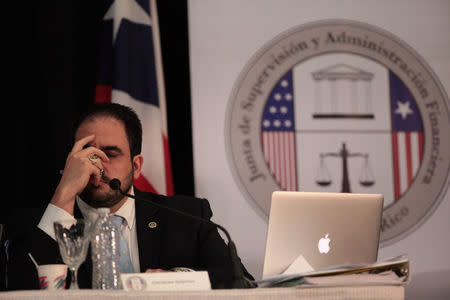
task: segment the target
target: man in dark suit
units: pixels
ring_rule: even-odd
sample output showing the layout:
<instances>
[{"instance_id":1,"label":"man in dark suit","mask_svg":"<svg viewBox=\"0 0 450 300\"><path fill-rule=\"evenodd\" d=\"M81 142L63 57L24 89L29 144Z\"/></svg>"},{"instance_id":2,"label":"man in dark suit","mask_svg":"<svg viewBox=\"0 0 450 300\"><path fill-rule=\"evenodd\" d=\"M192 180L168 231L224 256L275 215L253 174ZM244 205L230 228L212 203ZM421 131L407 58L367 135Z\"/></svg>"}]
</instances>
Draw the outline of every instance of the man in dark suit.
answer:
<instances>
[{"instance_id":1,"label":"man in dark suit","mask_svg":"<svg viewBox=\"0 0 450 300\"><path fill-rule=\"evenodd\" d=\"M117 104L105 103L96 105L78 120L74 128L74 145L67 158L60 182L37 227L33 229L19 241L11 244L8 271L9 289L21 289L38 288L37 271L26 253L31 253L39 264L62 263L53 228L53 222L60 219L70 220L76 218L95 220L97 207L109 207L112 214L118 215L125 220L124 232L131 256L132 272L162 272L178 267L208 271L213 288L227 287L232 278L232 269L230 257L227 247L215 228L207 224L178 215L164 209L160 209L149 203L122 196L118 191L113 191L109 186L109 178L118 178L121 182L123 191L185 212L209 220L212 215L208 200L179 196L168 197L142 192L133 187L132 182L140 176L143 160L141 153L142 129L137 115L130 108ZM89 255L79 271L79 284L81 288L91 288L92 263ZM247 277L252 278L241 264Z\"/></svg>"}]
</instances>

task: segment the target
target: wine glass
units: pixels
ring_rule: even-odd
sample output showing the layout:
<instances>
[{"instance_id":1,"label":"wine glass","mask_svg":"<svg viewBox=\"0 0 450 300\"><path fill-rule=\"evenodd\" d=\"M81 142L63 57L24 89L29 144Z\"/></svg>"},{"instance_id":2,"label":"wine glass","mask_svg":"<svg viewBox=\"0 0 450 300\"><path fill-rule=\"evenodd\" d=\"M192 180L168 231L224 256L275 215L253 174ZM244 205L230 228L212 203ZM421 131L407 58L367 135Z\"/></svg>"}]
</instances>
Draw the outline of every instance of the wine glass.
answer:
<instances>
[{"instance_id":1,"label":"wine glass","mask_svg":"<svg viewBox=\"0 0 450 300\"><path fill-rule=\"evenodd\" d=\"M64 262L68 267L71 275L70 289L79 289L78 284L77 275L79 266L83 263L86 258L89 242L89 237L92 223L82 219L77 219L74 221L64 221L54 222L54 227L56 239L58 243L61 255Z\"/></svg>"}]
</instances>

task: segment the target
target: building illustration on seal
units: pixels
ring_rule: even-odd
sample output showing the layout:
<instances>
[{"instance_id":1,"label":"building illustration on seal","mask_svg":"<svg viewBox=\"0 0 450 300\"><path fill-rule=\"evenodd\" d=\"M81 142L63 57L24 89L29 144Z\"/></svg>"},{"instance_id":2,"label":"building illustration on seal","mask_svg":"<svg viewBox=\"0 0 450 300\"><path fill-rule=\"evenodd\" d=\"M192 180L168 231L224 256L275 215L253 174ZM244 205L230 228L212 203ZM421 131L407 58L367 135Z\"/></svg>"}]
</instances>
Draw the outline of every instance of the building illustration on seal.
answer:
<instances>
[{"instance_id":1,"label":"building illustration on seal","mask_svg":"<svg viewBox=\"0 0 450 300\"><path fill-rule=\"evenodd\" d=\"M312 76L314 80L315 92L315 111L313 115L314 118L374 118L372 107L371 82L375 74L344 63L338 63L338 64L313 72Z\"/></svg>"}]
</instances>

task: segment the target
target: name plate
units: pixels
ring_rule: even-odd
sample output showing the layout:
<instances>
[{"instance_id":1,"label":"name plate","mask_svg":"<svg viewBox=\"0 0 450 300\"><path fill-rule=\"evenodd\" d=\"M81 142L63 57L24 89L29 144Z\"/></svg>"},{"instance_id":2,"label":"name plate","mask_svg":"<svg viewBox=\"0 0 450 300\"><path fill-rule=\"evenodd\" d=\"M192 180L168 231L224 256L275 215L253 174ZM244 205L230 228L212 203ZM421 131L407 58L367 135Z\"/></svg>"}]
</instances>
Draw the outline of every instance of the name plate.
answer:
<instances>
[{"instance_id":1,"label":"name plate","mask_svg":"<svg viewBox=\"0 0 450 300\"><path fill-rule=\"evenodd\" d=\"M208 274L206 271L197 271L195 272L173 272L151 273L127 273L121 274L122 283L124 290L137 291L186 291L211 290L211 286Z\"/></svg>"}]
</instances>

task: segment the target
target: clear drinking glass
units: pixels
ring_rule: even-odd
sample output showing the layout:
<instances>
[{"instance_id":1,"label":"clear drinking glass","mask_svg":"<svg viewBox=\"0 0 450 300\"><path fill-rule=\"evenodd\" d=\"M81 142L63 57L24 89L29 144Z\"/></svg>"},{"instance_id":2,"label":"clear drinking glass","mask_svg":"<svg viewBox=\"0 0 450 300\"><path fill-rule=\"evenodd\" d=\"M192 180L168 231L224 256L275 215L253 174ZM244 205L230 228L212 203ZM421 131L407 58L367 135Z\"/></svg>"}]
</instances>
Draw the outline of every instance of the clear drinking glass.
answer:
<instances>
[{"instance_id":1,"label":"clear drinking glass","mask_svg":"<svg viewBox=\"0 0 450 300\"><path fill-rule=\"evenodd\" d=\"M68 267L71 274L71 280L70 289L79 289L78 284L78 279L77 275L79 266L83 263L86 258L89 242L89 237L92 225L91 222L81 219L76 219L76 221L64 222L54 222L54 228L61 255L64 262Z\"/></svg>"}]
</instances>

